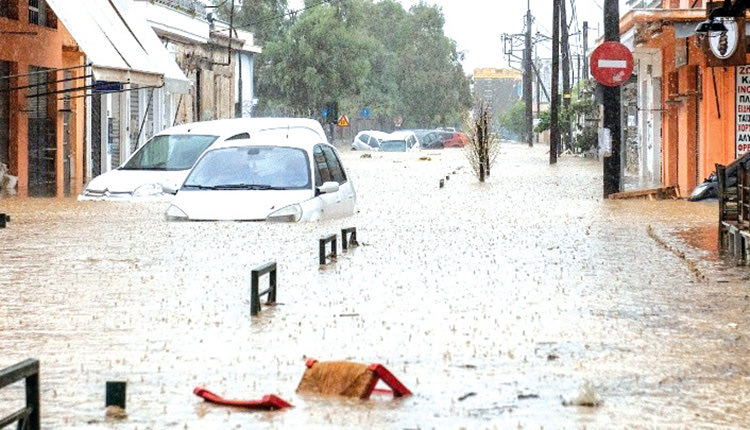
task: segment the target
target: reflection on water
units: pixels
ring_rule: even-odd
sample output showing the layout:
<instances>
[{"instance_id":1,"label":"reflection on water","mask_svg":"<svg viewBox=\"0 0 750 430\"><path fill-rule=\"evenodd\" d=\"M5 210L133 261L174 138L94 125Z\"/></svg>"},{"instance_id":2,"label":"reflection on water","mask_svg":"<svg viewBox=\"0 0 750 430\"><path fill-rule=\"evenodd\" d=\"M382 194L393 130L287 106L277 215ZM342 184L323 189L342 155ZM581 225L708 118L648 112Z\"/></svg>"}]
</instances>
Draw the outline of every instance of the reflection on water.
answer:
<instances>
[{"instance_id":1,"label":"reflection on water","mask_svg":"<svg viewBox=\"0 0 750 430\"><path fill-rule=\"evenodd\" d=\"M699 248L710 243L716 207L679 201L601 201L601 164L571 157L550 168L544 149L506 145L485 185L474 180L459 149L429 152L429 160L418 160L422 154L343 154L358 191L360 212L352 218L315 224L217 223L165 223L162 204L80 203L74 200L0 199L0 211L12 214L13 222L0 233L0 291L0 367L31 357L40 358L42 371L42 415L44 428L129 428L386 427L405 428L510 427L610 427L744 425L750 417L743 405L746 394L749 299L741 282L699 282L684 262L648 237L648 225ZM304 370L304 358L384 363L415 395L395 401L383 396L363 401L297 396L294 391ZM264 307L258 318L250 316L250 270L271 259L279 263L278 307ZM206 404L191 392L200 385L225 397L251 399L273 392L297 407L279 412L250 412ZM360 245L321 271L317 262L317 238L356 225ZM128 419L111 423L104 417L104 387L107 380L128 381ZM595 409L563 405L563 400L574 399L588 382L603 404ZM7 406L22 394L21 386L0 391L0 405ZM442 190L437 183L448 174Z\"/></svg>"}]
</instances>

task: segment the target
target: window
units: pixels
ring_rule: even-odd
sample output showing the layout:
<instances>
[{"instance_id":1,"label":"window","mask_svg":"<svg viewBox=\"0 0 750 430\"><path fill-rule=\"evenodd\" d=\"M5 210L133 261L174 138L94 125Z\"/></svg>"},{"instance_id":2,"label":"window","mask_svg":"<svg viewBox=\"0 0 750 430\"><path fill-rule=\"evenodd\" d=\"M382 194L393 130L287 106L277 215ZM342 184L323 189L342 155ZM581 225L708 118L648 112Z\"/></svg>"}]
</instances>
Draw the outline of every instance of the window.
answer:
<instances>
[{"instance_id":1,"label":"window","mask_svg":"<svg viewBox=\"0 0 750 430\"><path fill-rule=\"evenodd\" d=\"M28 12L29 14L29 23L56 29L57 25L57 20L54 14L44 0L29 0Z\"/></svg>"},{"instance_id":2,"label":"window","mask_svg":"<svg viewBox=\"0 0 750 430\"><path fill-rule=\"evenodd\" d=\"M309 159L306 152L302 149L276 146L243 146L216 149L208 152L199 160L185 181L185 187L199 189L256 190L264 190L311 189Z\"/></svg>"},{"instance_id":3,"label":"window","mask_svg":"<svg viewBox=\"0 0 750 430\"><path fill-rule=\"evenodd\" d=\"M217 136L191 135L159 135L154 137L140 148L122 168L124 170L189 170L206 148L216 140Z\"/></svg>"},{"instance_id":4,"label":"window","mask_svg":"<svg viewBox=\"0 0 750 430\"><path fill-rule=\"evenodd\" d=\"M18 18L17 4L17 0L0 0L0 17L3 17L12 19L17 20Z\"/></svg>"},{"instance_id":5,"label":"window","mask_svg":"<svg viewBox=\"0 0 750 430\"><path fill-rule=\"evenodd\" d=\"M315 183L316 187L321 186L324 182L333 181L331 173L328 167L326 159L321 146L319 145L314 147L313 154L314 161L315 167Z\"/></svg>"},{"instance_id":6,"label":"window","mask_svg":"<svg viewBox=\"0 0 750 430\"><path fill-rule=\"evenodd\" d=\"M346 183L346 177L343 169L337 156L332 148L328 146L323 146L322 149L330 172L332 177L332 180L340 184Z\"/></svg>"},{"instance_id":7,"label":"window","mask_svg":"<svg viewBox=\"0 0 750 430\"><path fill-rule=\"evenodd\" d=\"M226 141L245 139L249 139L250 137L249 133L244 132L246 133L241 133L233 136L225 140L228 140Z\"/></svg>"}]
</instances>

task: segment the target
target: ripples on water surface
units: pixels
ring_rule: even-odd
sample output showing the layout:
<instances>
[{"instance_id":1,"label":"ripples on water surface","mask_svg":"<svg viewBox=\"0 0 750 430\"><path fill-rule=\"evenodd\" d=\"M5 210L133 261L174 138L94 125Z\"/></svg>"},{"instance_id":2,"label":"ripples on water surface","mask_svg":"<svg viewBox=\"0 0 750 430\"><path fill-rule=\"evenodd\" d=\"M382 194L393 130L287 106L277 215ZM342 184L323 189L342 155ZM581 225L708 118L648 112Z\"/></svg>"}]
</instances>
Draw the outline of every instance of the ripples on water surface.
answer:
<instances>
[{"instance_id":1,"label":"ripples on water surface","mask_svg":"<svg viewBox=\"0 0 750 430\"><path fill-rule=\"evenodd\" d=\"M348 219L313 224L219 223L168 223L163 220L164 204L79 203L73 200L0 199L0 209L13 217L8 229L1 230L0 269L0 368L32 356L41 360L43 428L236 428L279 427L403 428L562 427L743 426L750 421L745 403L748 397L748 297L740 275L714 283L699 279L686 263L647 235L648 226L677 242L687 241L706 257L716 217L715 205L683 202L605 201L601 199L601 164L567 157L551 168L543 148L505 145L488 183L478 184L459 150L418 154L375 154L369 159L349 151L343 156L358 189L360 214ZM395 401L382 396L367 402L297 396L294 391L304 371L304 357L385 363L415 394ZM250 318L250 269L271 259L279 262L279 305ZM273 392L297 407L279 412L251 412L209 405L191 393L199 385L230 398L257 398ZM356 225L361 245L320 271L317 261L317 238ZM104 382L110 380L128 380L128 420L110 423L104 419ZM603 403L599 408L565 407L562 400L573 399L587 380ZM19 405L23 387L17 384L0 392L0 411ZM705 273L742 273L715 261L702 268ZM437 181L450 175L443 190Z\"/></svg>"}]
</instances>

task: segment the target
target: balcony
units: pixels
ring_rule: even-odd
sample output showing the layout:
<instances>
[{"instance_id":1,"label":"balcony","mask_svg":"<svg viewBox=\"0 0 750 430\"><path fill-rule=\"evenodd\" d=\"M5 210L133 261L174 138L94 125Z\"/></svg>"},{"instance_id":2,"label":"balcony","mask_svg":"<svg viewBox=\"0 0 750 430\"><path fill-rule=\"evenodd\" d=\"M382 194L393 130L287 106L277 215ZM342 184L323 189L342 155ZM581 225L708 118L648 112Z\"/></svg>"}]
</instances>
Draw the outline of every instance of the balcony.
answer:
<instances>
[{"instance_id":1,"label":"balcony","mask_svg":"<svg viewBox=\"0 0 750 430\"><path fill-rule=\"evenodd\" d=\"M204 3L196 0L153 0L153 3L159 4L188 14L194 16L205 18L206 16L206 7Z\"/></svg>"}]
</instances>

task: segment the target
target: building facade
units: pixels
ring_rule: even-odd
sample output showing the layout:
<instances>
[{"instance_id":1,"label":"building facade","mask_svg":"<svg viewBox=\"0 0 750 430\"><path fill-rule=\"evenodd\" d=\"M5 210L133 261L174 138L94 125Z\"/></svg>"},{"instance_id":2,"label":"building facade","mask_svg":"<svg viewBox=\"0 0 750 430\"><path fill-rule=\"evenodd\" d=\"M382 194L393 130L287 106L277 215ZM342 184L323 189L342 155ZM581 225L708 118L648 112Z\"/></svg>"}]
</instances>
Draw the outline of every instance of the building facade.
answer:
<instances>
[{"instance_id":1,"label":"building facade","mask_svg":"<svg viewBox=\"0 0 750 430\"><path fill-rule=\"evenodd\" d=\"M519 71L512 69L488 68L479 68L474 70L474 84L473 91L476 98L485 101L489 103L495 116L509 109L522 97L522 75Z\"/></svg>"},{"instance_id":2,"label":"building facade","mask_svg":"<svg viewBox=\"0 0 750 430\"><path fill-rule=\"evenodd\" d=\"M261 50L254 46L251 33L230 30L226 24L210 19L204 3L192 0L0 0L0 126L0 162L8 166L10 174L18 177L17 193L24 197L77 195L88 180L121 164L155 133L178 123L250 115L254 104L253 56Z\"/></svg>"},{"instance_id":3,"label":"building facade","mask_svg":"<svg viewBox=\"0 0 750 430\"><path fill-rule=\"evenodd\" d=\"M0 162L8 165L10 175L18 177L17 192L22 195L45 197L80 191L83 175L84 131L85 125L84 104L82 99L69 97L65 90L78 85L86 78L85 58L73 49L74 42L51 8L43 0L0 0L0 80Z\"/></svg>"},{"instance_id":4,"label":"building facade","mask_svg":"<svg viewBox=\"0 0 750 430\"><path fill-rule=\"evenodd\" d=\"M740 129L744 126L743 109L750 109L744 105L742 80L749 62L746 54L745 23L741 21L738 26L741 32L732 58L719 59L711 50L711 43L721 43L722 34L696 33L697 24L707 19L706 2L702 0L665 0L656 5L651 2L646 8L639 7L639 2L632 2L634 7L621 18L620 25L622 41L633 50L636 75L635 110L627 111L626 121L636 124L640 172L647 183L665 186L675 186L682 197L689 195L693 188L714 171L716 163L726 164L744 153L745 148L741 140L747 138Z\"/></svg>"}]
</instances>

